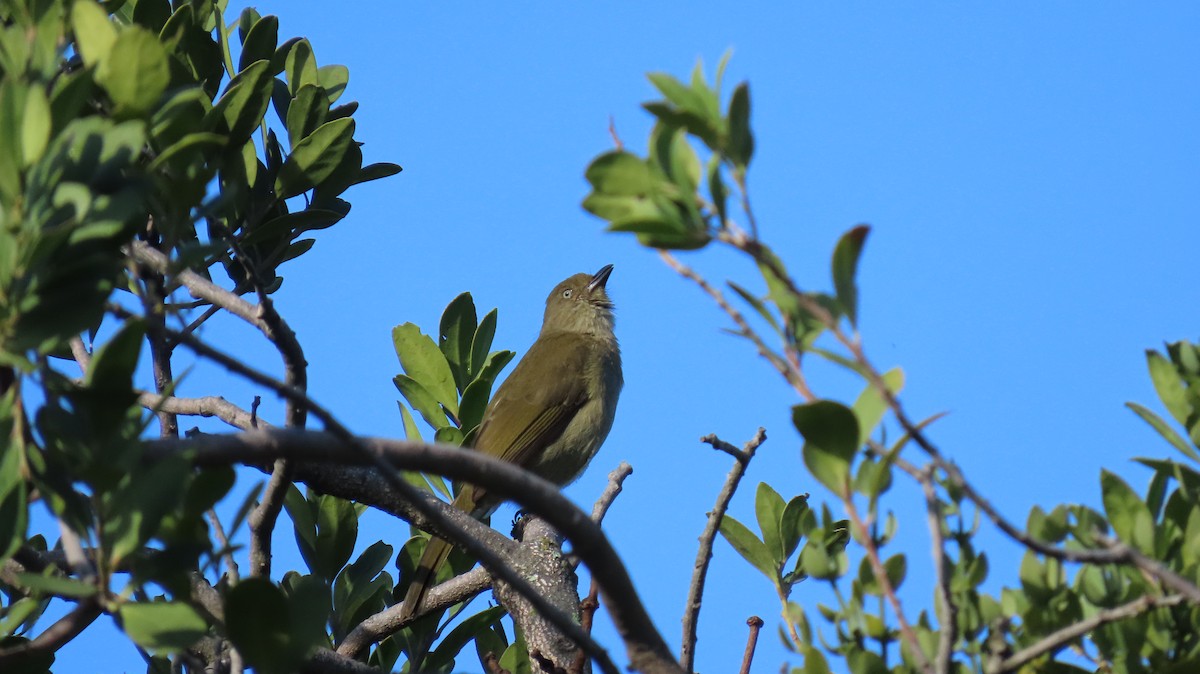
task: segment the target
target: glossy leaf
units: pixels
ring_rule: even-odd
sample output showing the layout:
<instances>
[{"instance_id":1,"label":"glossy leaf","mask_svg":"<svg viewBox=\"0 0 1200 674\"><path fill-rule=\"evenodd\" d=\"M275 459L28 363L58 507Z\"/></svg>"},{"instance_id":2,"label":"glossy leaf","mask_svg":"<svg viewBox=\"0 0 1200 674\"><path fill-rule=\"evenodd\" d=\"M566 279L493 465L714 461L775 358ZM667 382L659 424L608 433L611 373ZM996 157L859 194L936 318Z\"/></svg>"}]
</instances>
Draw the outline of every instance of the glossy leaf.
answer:
<instances>
[{"instance_id":1,"label":"glossy leaf","mask_svg":"<svg viewBox=\"0 0 1200 674\"><path fill-rule=\"evenodd\" d=\"M470 382L469 370L472 351L472 342L478 327L475 305L469 292L464 292L453 299L445 309L440 319L438 343L441 351L450 367L457 390L462 392Z\"/></svg>"},{"instance_id":2,"label":"glossy leaf","mask_svg":"<svg viewBox=\"0 0 1200 674\"><path fill-rule=\"evenodd\" d=\"M350 147L354 130L354 119L346 118L324 123L302 140L297 143L281 168L275 184L276 193L282 198L290 198L315 187L331 176L341 163Z\"/></svg>"}]
</instances>

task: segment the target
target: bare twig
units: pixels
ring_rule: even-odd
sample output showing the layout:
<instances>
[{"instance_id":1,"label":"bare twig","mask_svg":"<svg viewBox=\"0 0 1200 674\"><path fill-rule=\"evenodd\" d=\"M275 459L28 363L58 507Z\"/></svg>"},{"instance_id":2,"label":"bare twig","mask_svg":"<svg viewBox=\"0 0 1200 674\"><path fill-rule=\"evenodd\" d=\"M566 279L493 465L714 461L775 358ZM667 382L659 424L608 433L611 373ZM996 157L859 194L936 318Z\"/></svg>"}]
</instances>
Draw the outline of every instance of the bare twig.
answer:
<instances>
[{"instance_id":1,"label":"bare twig","mask_svg":"<svg viewBox=\"0 0 1200 674\"><path fill-rule=\"evenodd\" d=\"M920 669L927 672L932 670L927 656L924 652L917 637L905 615L899 598L891 584L877 549L872 540L867 526L861 517L851 496L844 496L843 502L851 523L859 533L857 537L863 546L875 577L894 612L903 638L907 642Z\"/></svg>"},{"instance_id":2,"label":"bare twig","mask_svg":"<svg viewBox=\"0 0 1200 674\"><path fill-rule=\"evenodd\" d=\"M250 532L250 575L269 577L271 568L271 550L274 527L283 506L284 499L292 483L292 472L286 459L276 460L260 501L250 514L247 520Z\"/></svg>"},{"instance_id":3,"label":"bare twig","mask_svg":"<svg viewBox=\"0 0 1200 674\"><path fill-rule=\"evenodd\" d=\"M624 481L634 470L629 463L623 461L609 473L607 486L595 503L593 507L591 518L595 523L600 524L617 496L621 493Z\"/></svg>"},{"instance_id":4,"label":"bare twig","mask_svg":"<svg viewBox=\"0 0 1200 674\"><path fill-rule=\"evenodd\" d=\"M749 631L740 672L740 674L749 674L755 651L759 633L765 622L757 616L752 616L746 621L749 627Z\"/></svg>"},{"instance_id":5,"label":"bare twig","mask_svg":"<svg viewBox=\"0 0 1200 674\"><path fill-rule=\"evenodd\" d=\"M15 669L25 660L54 653L84 630L103 613L98 602L94 597L84 600L65 616L57 621L32 640L26 643L0 650L0 669L7 671Z\"/></svg>"},{"instance_id":6,"label":"bare twig","mask_svg":"<svg viewBox=\"0 0 1200 674\"><path fill-rule=\"evenodd\" d=\"M1033 644L1004 659L997 667L988 669L989 673L994 672L1013 672L1043 654L1059 650L1072 641L1106 624L1137 616L1153 608L1180 605L1188 599L1180 593L1161 597L1146 595L1118 607L1100 610L1094 615L1049 634Z\"/></svg>"},{"instance_id":7,"label":"bare twig","mask_svg":"<svg viewBox=\"0 0 1200 674\"><path fill-rule=\"evenodd\" d=\"M761 356L768 361L805 400L814 400L815 396L807 385L800 370L792 367L787 361L769 348L758 334L750 326L742 314L727 301L722 293L696 272L681 262L668 251L659 250L660 257L674 270L682 276L694 282L719 305L738 327L738 334L747 338L753 343Z\"/></svg>"},{"instance_id":8,"label":"bare twig","mask_svg":"<svg viewBox=\"0 0 1200 674\"><path fill-rule=\"evenodd\" d=\"M590 583L589 594L580 604L581 612L581 627L590 634L592 630L595 612L599 608L598 587L593 577ZM569 669L569 674L584 674L587 661L585 653L581 650Z\"/></svg>"},{"instance_id":9,"label":"bare twig","mask_svg":"<svg viewBox=\"0 0 1200 674\"><path fill-rule=\"evenodd\" d=\"M239 567L233 554L231 546L226 533L215 510L211 509L206 512L210 523L213 528L214 534L223 551L222 557L226 567L226 573L230 584L235 585L240 581Z\"/></svg>"},{"instance_id":10,"label":"bare twig","mask_svg":"<svg viewBox=\"0 0 1200 674\"><path fill-rule=\"evenodd\" d=\"M713 435L706 436L700 440L735 457L735 461L718 496L699 539L700 545L696 556L683 619L683 632L680 662L685 672L692 672L694 668L698 622L708 567L712 557L712 548L723 517L750 461L759 447L766 439L765 429L760 427L753 438L748 441L741 450L732 447Z\"/></svg>"},{"instance_id":11,"label":"bare twig","mask_svg":"<svg viewBox=\"0 0 1200 674\"><path fill-rule=\"evenodd\" d=\"M933 483L933 470L929 469L920 473L920 482L925 493L928 526L930 530L935 578L936 611L939 625L939 644L934 663L934 671L938 674L950 674L951 657L954 644L957 640L957 608L951 594L949 575L945 572L947 563L944 539L942 532L942 508Z\"/></svg>"}]
</instances>

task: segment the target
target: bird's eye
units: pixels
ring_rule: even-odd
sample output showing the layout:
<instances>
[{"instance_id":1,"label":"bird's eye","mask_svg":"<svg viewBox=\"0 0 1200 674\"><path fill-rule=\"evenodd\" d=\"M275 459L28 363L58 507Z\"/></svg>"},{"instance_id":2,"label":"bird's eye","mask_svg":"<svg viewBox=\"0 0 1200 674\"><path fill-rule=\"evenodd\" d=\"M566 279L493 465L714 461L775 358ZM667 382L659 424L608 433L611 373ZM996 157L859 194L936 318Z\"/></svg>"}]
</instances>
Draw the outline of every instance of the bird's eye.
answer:
<instances>
[{"instance_id":1,"label":"bird's eye","mask_svg":"<svg viewBox=\"0 0 1200 674\"><path fill-rule=\"evenodd\" d=\"M562 297L567 299L571 298L572 294L572 290L570 289L564 289L562 292Z\"/></svg>"}]
</instances>

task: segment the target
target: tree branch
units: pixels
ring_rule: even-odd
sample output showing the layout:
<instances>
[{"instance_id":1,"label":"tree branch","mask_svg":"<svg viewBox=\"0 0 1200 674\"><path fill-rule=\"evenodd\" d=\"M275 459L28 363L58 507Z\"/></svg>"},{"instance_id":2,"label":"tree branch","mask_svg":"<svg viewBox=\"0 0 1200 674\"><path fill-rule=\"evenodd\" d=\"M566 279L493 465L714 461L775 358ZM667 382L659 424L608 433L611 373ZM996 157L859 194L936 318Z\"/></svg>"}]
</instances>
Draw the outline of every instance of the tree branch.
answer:
<instances>
[{"instance_id":1,"label":"tree branch","mask_svg":"<svg viewBox=\"0 0 1200 674\"><path fill-rule=\"evenodd\" d=\"M934 670L937 674L950 674L950 669L953 646L957 640L957 608L951 594L950 579L946 571L947 562L944 539L942 533L942 509L933 483L932 468L921 473L919 479L925 494L928 525L930 529L932 552L935 574L935 588L936 612L940 629L938 650L935 657Z\"/></svg>"},{"instance_id":2,"label":"tree branch","mask_svg":"<svg viewBox=\"0 0 1200 674\"><path fill-rule=\"evenodd\" d=\"M719 305L738 327L738 334L747 338L753 343L761 356L767 360L804 399L809 400L816 398L807 385L800 370L789 365L790 364L769 348L758 334L754 331L740 312L729 304L722 293L696 272L681 262L668 251L659 250L660 257L674 270L682 276L694 282Z\"/></svg>"},{"instance_id":3,"label":"tree branch","mask_svg":"<svg viewBox=\"0 0 1200 674\"><path fill-rule=\"evenodd\" d=\"M683 621L683 632L680 663L685 672L694 672L695 651L698 623L707 572L712 556L712 548L722 520L730 502L750 462L758 448L766 439L765 429L760 427L753 438L746 443L740 451L711 434L700 439L716 448L731 454L736 459L717 498L715 505L708 515L707 523L699 539L700 543L689 588Z\"/></svg>"},{"instance_id":4,"label":"tree branch","mask_svg":"<svg viewBox=\"0 0 1200 674\"><path fill-rule=\"evenodd\" d=\"M1178 605L1184 603L1187 598L1179 593L1162 597L1154 597L1146 595L1118 607L1100 610L1094 615L1050 634L1005 659L993 669L989 668L988 672L1012 672L1045 653L1059 650L1070 642L1106 624L1133 617L1153 608Z\"/></svg>"},{"instance_id":5,"label":"tree branch","mask_svg":"<svg viewBox=\"0 0 1200 674\"><path fill-rule=\"evenodd\" d=\"M586 563L600 585L613 620L626 645L632 666L643 671L679 671L640 601L627 572L602 531L551 484L507 462L461 448L406 441L355 438L360 451L346 452L346 441L330 433L280 430L222 436L212 435L169 441L147 441L147 456L172 454L190 450L195 461L204 464L246 463L259 466L280 457L315 463L297 467L297 477L317 489L378 506L362 484L372 479L387 482L390 504L382 509L404 517L417 526L464 544L472 554L487 558L484 565L516 588L511 579L521 577L507 568L490 543L487 547L479 539L510 542L498 533L428 495L413 490L413 495L403 494L387 476L398 469L440 473L455 479L485 486L493 493L541 515L572 542L573 550ZM384 465L388 471L349 471L344 467L351 464ZM569 620L569 627L554 623L579 643L587 643L571 632L580 626ZM555 608L549 605L536 607L546 615ZM532 601L540 600L534 591Z\"/></svg>"},{"instance_id":6,"label":"tree branch","mask_svg":"<svg viewBox=\"0 0 1200 674\"><path fill-rule=\"evenodd\" d=\"M31 659L54 653L84 630L102 614L98 601L93 597L85 599L65 616L57 621L32 640L23 644L0 650L0 669L8 672L10 668L14 669Z\"/></svg>"}]
</instances>

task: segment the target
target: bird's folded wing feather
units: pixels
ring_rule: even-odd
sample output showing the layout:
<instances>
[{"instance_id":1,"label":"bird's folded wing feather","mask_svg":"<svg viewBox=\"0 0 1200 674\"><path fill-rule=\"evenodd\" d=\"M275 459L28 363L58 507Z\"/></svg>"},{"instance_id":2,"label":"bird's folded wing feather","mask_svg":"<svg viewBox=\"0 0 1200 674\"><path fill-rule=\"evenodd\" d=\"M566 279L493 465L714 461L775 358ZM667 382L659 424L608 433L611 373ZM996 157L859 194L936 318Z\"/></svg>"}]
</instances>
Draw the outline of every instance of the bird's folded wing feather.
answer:
<instances>
[{"instance_id":1,"label":"bird's folded wing feather","mask_svg":"<svg viewBox=\"0 0 1200 674\"><path fill-rule=\"evenodd\" d=\"M496 393L474 443L476 449L519 465L528 465L537 453L559 438L580 407L587 401L587 389L583 381L583 371L587 361L588 348L580 348L578 342L565 347L557 336L545 336L535 344ZM519 392L507 384L514 382L540 382L538 386L523 385ZM564 336L560 339L579 340L578 336ZM497 418L505 421L496 424Z\"/></svg>"}]
</instances>

